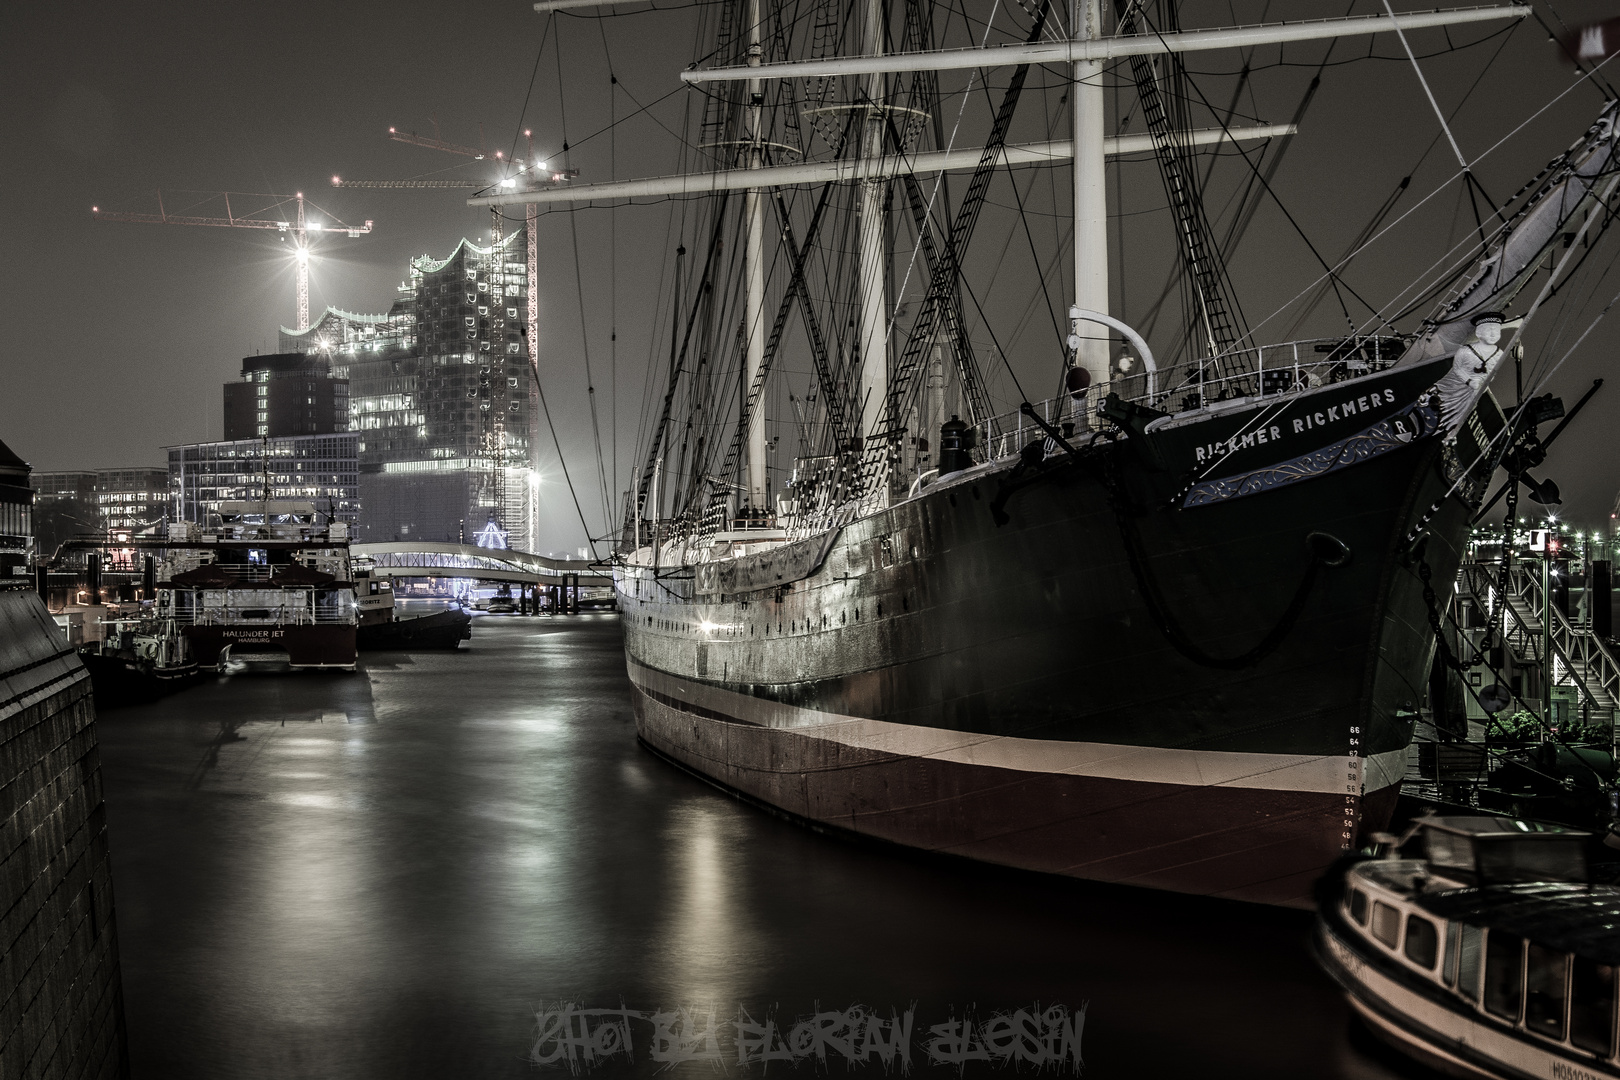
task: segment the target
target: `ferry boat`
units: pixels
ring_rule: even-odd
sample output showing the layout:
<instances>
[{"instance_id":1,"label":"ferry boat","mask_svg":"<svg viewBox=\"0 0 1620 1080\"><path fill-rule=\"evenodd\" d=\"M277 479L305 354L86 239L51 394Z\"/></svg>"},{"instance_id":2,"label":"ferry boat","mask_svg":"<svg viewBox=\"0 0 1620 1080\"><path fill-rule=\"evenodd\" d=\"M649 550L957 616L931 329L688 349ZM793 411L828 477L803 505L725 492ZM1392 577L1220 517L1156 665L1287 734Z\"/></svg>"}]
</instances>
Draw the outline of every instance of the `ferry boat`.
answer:
<instances>
[{"instance_id":1,"label":"ferry boat","mask_svg":"<svg viewBox=\"0 0 1620 1080\"><path fill-rule=\"evenodd\" d=\"M197 664L205 670L239 670L241 665L291 669L356 668L358 611L349 563L347 526L340 522L320 524L313 505L293 499L222 503L219 524L205 532L188 524L173 527L159 558L153 616L172 621Z\"/></svg>"},{"instance_id":2,"label":"ferry boat","mask_svg":"<svg viewBox=\"0 0 1620 1080\"><path fill-rule=\"evenodd\" d=\"M1349 859L1322 881L1315 941L1318 957L1374 1032L1410 1056L1452 1075L1500 1080L1573 1080L1620 1076L1616 1042L1617 971L1620 964L1620 886L1590 881L1586 855L1589 834L1495 817L1438 816L1421 819L1402 843L1391 844L1384 857Z\"/></svg>"}]
</instances>

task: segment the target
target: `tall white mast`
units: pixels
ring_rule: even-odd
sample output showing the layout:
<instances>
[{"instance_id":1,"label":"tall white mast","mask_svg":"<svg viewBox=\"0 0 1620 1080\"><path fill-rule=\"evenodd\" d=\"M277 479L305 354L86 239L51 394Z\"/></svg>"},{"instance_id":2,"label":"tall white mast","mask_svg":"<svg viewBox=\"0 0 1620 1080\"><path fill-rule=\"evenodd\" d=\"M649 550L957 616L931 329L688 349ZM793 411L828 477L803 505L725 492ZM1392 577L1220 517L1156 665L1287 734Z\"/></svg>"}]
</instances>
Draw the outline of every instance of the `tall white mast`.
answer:
<instances>
[{"instance_id":1,"label":"tall white mast","mask_svg":"<svg viewBox=\"0 0 1620 1080\"><path fill-rule=\"evenodd\" d=\"M887 185L884 179L867 179L860 184L858 279L860 334L859 432L863 438L870 438L883 413L887 391L887 339L884 306L885 237L882 218ZM882 157L884 118L882 110L885 80L882 72L870 72L862 81L864 117L861 156L872 162ZM863 49L868 57L881 55L883 43L882 0L866 0Z\"/></svg>"},{"instance_id":2,"label":"tall white mast","mask_svg":"<svg viewBox=\"0 0 1620 1080\"><path fill-rule=\"evenodd\" d=\"M1074 62L1071 104L1074 163L1074 306L1080 309L1107 313L1109 304L1105 154L1103 63L1094 59ZM1109 341L1082 334L1075 362L1089 374L1092 386L1106 381L1109 374ZM1102 38L1100 0L1076 0L1075 29L1078 38L1092 40Z\"/></svg>"},{"instance_id":3,"label":"tall white mast","mask_svg":"<svg viewBox=\"0 0 1620 1080\"><path fill-rule=\"evenodd\" d=\"M745 333L746 355L743 408L748 408L747 396L755 386L764 362L765 335L764 194L759 188L749 188L745 197L746 237L745 247L746 285ZM761 386L748 418L746 449L748 504L756 510L767 507L767 475L764 390ZM758 170L761 166L763 95L761 80L751 79L746 85L749 96L745 152L747 170ZM750 0L748 9L749 29L747 63L754 68L760 66L762 55L759 0Z\"/></svg>"}]
</instances>

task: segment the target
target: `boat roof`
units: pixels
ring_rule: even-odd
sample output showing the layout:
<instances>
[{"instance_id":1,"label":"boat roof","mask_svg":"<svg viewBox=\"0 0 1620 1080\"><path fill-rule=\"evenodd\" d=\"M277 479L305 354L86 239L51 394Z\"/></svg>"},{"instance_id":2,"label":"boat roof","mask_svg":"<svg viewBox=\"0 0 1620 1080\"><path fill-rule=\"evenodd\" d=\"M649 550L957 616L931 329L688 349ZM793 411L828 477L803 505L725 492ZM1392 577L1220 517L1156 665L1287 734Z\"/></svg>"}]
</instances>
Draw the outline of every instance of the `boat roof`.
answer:
<instances>
[{"instance_id":1,"label":"boat roof","mask_svg":"<svg viewBox=\"0 0 1620 1080\"><path fill-rule=\"evenodd\" d=\"M1620 964L1620 888L1610 885L1542 882L1527 884L1487 886L1418 894L1412 898L1419 907L1441 918L1514 934L1556 950L1567 951L1603 964Z\"/></svg>"}]
</instances>

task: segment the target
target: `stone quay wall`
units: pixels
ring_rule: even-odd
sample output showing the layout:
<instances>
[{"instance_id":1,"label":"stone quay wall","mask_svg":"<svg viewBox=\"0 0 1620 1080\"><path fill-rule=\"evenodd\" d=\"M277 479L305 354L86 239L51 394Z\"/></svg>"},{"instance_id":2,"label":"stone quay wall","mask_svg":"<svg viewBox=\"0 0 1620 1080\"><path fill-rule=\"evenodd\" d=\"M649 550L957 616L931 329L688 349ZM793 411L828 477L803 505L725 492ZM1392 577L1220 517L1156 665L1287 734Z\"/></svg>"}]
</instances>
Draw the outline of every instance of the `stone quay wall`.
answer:
<instances>
[{"instance_id":1,"label":"stone quay wall","mask_svg":"<svg viewBox=\"0 0 1620 1080\"><path fill-rule=\"evenodd\" d=\"M0 1076L10 1080L71 1080L128 1076L123 1008L113 912L112 882L90 677L36 594L26 590L0 590Z\"/></svg>"}]
</instances>

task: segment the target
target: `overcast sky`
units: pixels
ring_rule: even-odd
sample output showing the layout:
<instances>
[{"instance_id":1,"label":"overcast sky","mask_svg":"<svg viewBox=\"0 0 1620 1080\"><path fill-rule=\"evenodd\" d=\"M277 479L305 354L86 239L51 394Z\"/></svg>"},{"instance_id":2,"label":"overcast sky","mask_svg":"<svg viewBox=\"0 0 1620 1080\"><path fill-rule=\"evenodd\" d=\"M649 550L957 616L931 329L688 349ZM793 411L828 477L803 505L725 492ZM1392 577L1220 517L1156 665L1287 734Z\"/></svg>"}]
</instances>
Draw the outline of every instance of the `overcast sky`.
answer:
<instances>
[{"instance_id":1,"label":"overcast sky","mask_svg":"<svg viewBox=\"0 0 1620 1080\"><path fill-rule=\"evenodd\" d=\"M524 124L534 128L537 148L556 154L567 137L584 181L672 172L679 156L675 137L689 100L676 75L700 52L691 11L646 12L607 20L559 17L537 62L545 21L521 1L449 4L373 3L6 5L0 16L0 87L9 106L0 124L0 164L9 198L1 270L0 437L38 470L162 464L161 445L221 436L221 383L236 377L242 356L275 349L276 327L294 323L292 259L273 232L95 222L90 206L153 211L159 187L171 212L198 198L183 190L307 194L315 220L375 221L370 236L323 238L312 275L311 309L386 310L413 254L446 255L462 236L484 240L490 219L455 192L334 191L329 180L473 175L453 156L388 140L390 125L430 134L435 115L446 140L510 149ZM1435 195L1350 275L1358 291L1381 303L1421 273L1473 219L1451 176L1458 170L1409 63L1373 60L1332 66L1273 184L1294 220L1324 254L1339 255L1405 174L1414 177L1400 210ZM629 470L645 393L671 209L669 204L543 218L541 233L542 374L571 469L590 475L584 368L587 343L609 457L616 399L620 487ZM1491 196L1506 197L1595 117L1603 95L1590 84L1574 89L1491 154L1485 152L1568 87L1574 77L1533 19L1507 37L1422 62L1467 158ZM1116 302L1126 319L1139 318L1163 284L1163 191L1151 161L1120 165L1114 207L1127 216ZM1593 524L1607 518L1619 484L1610 432L1620 420L1620 384L1612 386L1560 442L1546 471L1562 484L1571 518ZM1267 203L1232 265L1251 325L1264 321L1319 271L1288 219ZM997 339L1036 342L1020 360L1044 383L1055 369L1046 310L1028 313L1032 279L981 275L991 320L1007 320ZM1286 122L1324 51L1321 46L1262 56L1241 112ZM987 214L974 254L1058 252L1061 177L1031 214L1031 235L1009 248L1016 218ZM1535 367L1550 367L1620 286L1620 274L1601 278L1617 248L1611 239L1587 284L1593 298L1559 309L1532 346L1552 342ZM1607 366L1618 323L1604 322L1549 382L1570 404ZM1242 22L1342 15L1348 0L1239 5ZM1190 63L1213 99L1230 92L1236 54L1205 54ZM1607 5L1573 2L1539 13L1573 25L1608 13ZM1228 21L1230 6L1192 1L1183 10L1185 27ZM1021 130L1027 138L1059 109L1056 89L1037 95ZM560 509L543 547L577 546L581 529ZM662 104L592 139L609 121L662 98ZM1280 340L1294 319L1279 316L1257 335ZM1441 34L1413 35L1420 52L1445 47ZM1399 43L1379 37L1376 51L1395 57ZM1455 32L1457 43L1485 38L1487 30ZM1334 56L1336 61L1366 52L1365 41ZM1511 369L1497 394L1511 401Z\"/></svg>"}]
</instances>

